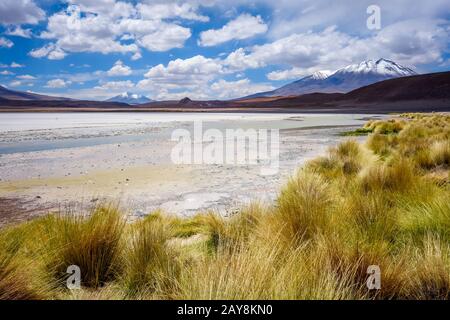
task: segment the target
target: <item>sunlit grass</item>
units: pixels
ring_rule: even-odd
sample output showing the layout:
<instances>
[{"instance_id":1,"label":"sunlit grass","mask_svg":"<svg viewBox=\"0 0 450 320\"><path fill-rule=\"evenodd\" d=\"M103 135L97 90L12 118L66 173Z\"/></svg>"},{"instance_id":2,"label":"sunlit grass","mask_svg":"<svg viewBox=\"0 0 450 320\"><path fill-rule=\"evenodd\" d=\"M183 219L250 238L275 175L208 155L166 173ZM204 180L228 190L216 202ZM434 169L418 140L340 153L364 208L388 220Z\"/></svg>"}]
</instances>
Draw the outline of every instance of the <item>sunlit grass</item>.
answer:
<instances>
[{"instance_id":1,"label":"sunlit grass","mask_svg":"<svg viewBox=\"0 0 450 320\"><path fill-rule=\"evenodd\" d=\"M0 299L446 299L450 298L450 179L449 169L450 116L435 114L406 114L387 120L370 121L359 131L369 134L364 145L351 139L329 149L326 154L309 162L289 179L272 204L255 203L234 212L225 217L213 212L205 212L189 217L177 217L161 211L154 212L138 222L125 223L123 210L113 206L99 206L88 212L63 212L0 230ZM70 291L65 286L68 265L78 265L81 270L81 289ZM366 286L367 268L375 264L381 268L381 289L369 291Z\"/></svg>"}]
</instances>

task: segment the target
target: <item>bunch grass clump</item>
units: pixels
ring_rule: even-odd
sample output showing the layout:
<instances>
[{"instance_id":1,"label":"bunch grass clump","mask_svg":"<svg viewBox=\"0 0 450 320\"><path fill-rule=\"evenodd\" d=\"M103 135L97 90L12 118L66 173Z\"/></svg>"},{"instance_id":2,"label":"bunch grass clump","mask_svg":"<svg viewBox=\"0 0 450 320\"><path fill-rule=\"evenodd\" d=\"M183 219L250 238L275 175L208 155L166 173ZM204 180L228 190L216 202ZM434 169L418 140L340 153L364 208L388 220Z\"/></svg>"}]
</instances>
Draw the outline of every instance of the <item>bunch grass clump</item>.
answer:
<instances>
[{"instance_id":1,"label":"bunch grass clump","mask_svg":"<svg viewBox=\"0 0 450 320\"><path fill-rule=\"evenodd\" d=\"M49 216L44 219L43 223L47 254L44 258L48 271L58 283L64 284L68 275L67 270L69 266L79 266L81 273L81 282L85 287L97 288L116 278L121 266L121 240L125 224L121 212L114 206L94 208L90 215L78 214L71 212L64 214Z\"/></svg>"},{"instance_id":2,"label":"bunch grass clump","mask_svg":"<svg viewBox=\"0 0 450 320\"><path fill-rule=\"evenodd\" d=\"M331 148L326 154L309 162L289 179L272 204L254 203L224 216L214 212L202 212L190 217L177 217L161 211L154 212L139 221L126 223L122 211L114 206L99 206L84 214L76 212L63 212L0 230L0 299L348 299L450 299L450 185L449 160L450 116L443 114L404 114L391 119L371 121L362 129L370 135L363 145L350 138ZM69 265L78 265L81 271L81 289L70 291L64 286ZM380 267L382 288L370 290L367 286L368 271L373 266Z\"/></svg>"},{"instance_id":3,"label":"bunch grass clump","mask_svg":"<svg viewBox=\"0 0 450 320\"><path fill-rule=\"evenodd\" d=\"M178 279L180 272L179 254L170 244L173 232L170 222L162 218L154 217L150 217L131 226L129 232L129 237L128 246L124 252L125 259L124 274L122 280L126 295L130 297L140 297L150 292L152 294L161 298L170 298L176 292Z\"/></svg>"}]
</instances>

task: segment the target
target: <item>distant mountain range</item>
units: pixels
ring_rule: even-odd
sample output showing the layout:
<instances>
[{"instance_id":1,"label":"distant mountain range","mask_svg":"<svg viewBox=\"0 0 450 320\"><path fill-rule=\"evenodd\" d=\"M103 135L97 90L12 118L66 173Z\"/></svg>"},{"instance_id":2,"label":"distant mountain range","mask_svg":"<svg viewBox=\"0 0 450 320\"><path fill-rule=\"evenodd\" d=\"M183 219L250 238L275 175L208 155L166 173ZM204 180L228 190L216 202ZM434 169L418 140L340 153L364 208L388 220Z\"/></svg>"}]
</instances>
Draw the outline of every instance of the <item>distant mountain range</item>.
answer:
<instances>
[{"instance_id":1,"label":"distant mountain range","mask_svg":"<svg viewBox=\"0 0 450 320\"><path fill-rule=\"evenodd\" d=\"M279 112L322 113L367 113L371 114L399 112L437 112L450 111L450 71L444 72L399 77L381 81L353 90L347 93L311 93L300 95L293 95L285 97L252 97L244 99L224 101L198 101L187 98L177 101L164 101L150 103L138 106L140 110L157 111L187 111L204 112L208 111L217 112Z\"/></svg>"},{"instance_id":2,"label":"distant mountain range","mask_svg":"<svg viewBox=\"0 0 450 320\"><path fill-rule=\"evenodd\" d=\"M296 95L292 94L285 96L257 96L225 101L215 100L197 101L186 97L180 100L168 101L156 101L133 105L129 104L140 98L128 93L127 98L133 99L122 102L76 100L11 90L0 86L0 112L31 111L47 112L52 111L108 111L119 112L124 111L189 112L284 112L327 113L372 113L411 112L434 112L450 111L450 71L416 75L411 69L405 68L386 60L379 60L374 62L370 61L340 69L332 74L322 73L317 73L308 77L308 81L317 81L321 83L333 83L340 88L347 88L368 81L374 81L385 77L389 78L356 89L346 93L338 92L315 92ZM293 83L305 83L305 79Z\"/></svg>"},{"instance_id":3,"label":"distant mountain range","mask_svg":"<svg viewBox=\"0 0 450 320\"><path fill-rule=\"evenodd\" d=\"M43 101L67 101L71 99L66 98L43 95L30 92L17 91L8 89L2 86L0 86L0 99L9 100L13 100L36 101L36 100Z\"/></svg>"},{"instance_id":4,"label":"distant mountain range","mask_svg":"<svg viewBox=\"0 0 450 320\"><path fill-rule=\"evenodd\" d=\"M111 102L116 102L125 103L131 105L135 105L147 103L154 101L145 96L133 93L127 92L125 92L119 95L118 95L104 101Z\"/></svg>"},{"instance_id":5,"label":"distant mountain range","mask_svg":"<svg viewBox=\"0 0 450 320\"><path fill-rule=\"evenodd\" d=\"M450 111L450 71L401 77L385 80L344 93L313 93L295 96L283 97L262 97L239 100L235 103L244 106L269 110L291 110L292 112L321 113L381 113L404 112L437 112Z\"/></svg>"},{"instance_id":6,"label":"distant mountain range","mask_svg":"<svg viewBox=\"0 0 450 320\"><path fill-rule=\"evenodd\" d=\"M317 92L318 93L346 93L358 88L372 84L381 81L394 78L415 75L417 75L413 70L402 66L392 61L384 59L380 59L376 61L369 60L356 64L350 65L332 72L328 72L320 71L284 86L272 91L258 93L248 96L242 99L262 97L293 96Z\"/></svg>"}]
</instances>

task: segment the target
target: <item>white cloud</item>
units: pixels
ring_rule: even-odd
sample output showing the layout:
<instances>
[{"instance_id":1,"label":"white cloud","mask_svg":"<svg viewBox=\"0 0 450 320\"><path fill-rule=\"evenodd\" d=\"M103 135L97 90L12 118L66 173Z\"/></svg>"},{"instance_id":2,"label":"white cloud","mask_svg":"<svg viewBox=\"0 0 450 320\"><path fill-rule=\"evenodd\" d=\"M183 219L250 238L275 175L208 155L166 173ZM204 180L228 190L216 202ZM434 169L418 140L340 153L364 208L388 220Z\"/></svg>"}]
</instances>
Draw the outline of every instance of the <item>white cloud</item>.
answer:
<instances>
[{"instance_id":1,"label":"white cloud","mask_svg":"<svg viewBox=\"0 0 450 320\"><path fill-rule=\"evenodd\" d=\"M10 65L11 68L21 68L25 67L25 65L14 62L13 61Z\"/></svg>"},{"instance_id":2,"label":"white cloud","mask_svg":"<svg viewBox=\"0 0 450 320\"><path fill-rule=\"evenodd\" d=\"M333 64L332 68L351 62L356 52L349 52L350 55L342 55L341 50L353 44L355 40L351 37L336 30L336 27L330 27L318 33L309 32L301 34L294 34L280 39L271 43L252 47L250 51L246 52L242 49L235 51L226 58L226 63L235 68L257 68L272 64L284 64L295 67L308 68L315 66L323 69L323 64Z\"/></svg>"},{"instance_id":3,"label":"white cloud","mask_svg":"<svg viewBox=\"0 0 450 320\"><path fill-rule=\"evenodd\" d=\"M177 91L171 91L166 89L162 89L157 91L152 95L151 95L154 99L162 101L165 100L180 100L186 97L197 100L206 100L212 98L206 93L205 89L194 90L190 89L191 90Z\"/></svg>"},{"instance_id":4,"label":"white cloud","mask_svg":"<svg viewBox=\"0 0 450 320\"><path fill-rule=\"evenodd\" d=\"M0 75L6 76L9 75L13 75L15 74L7 70L4 70L0 72Z\"/></svg>"},{"instance_id":5,"label":"white cloud","mask_svg":"<svg viewBox=\"0 0 450 320\"><path fill-rule=\"evenodd\" d=\"M83 11L97 13L109 13L113 15L117 14L117 11L115 7L120 6L120 10L126 8L122 14L129 14L129 11L132 10L132 6L123 2L117 5L115 0L68 0L67 2L71 4L79 6Z\"/></svg>"},{"instance_id":6,"label":"white cloud","mask_svg":"<svg viewBox=\"0 0 450 320\"><path fill-rule=\"evenodd\" d=\"M132 71L130 67L123 64L123 63L121 60L117 60L114 65L107 73L110 76L127 76L132 74Z\"/></svg>"},{"instance_id":7,"label":"white cloud","mask_svg":"<svg viewBox=\"0 0 450 320\"><path fill-rule=\"evenodd\" d=\"M265 33L268 28L260 16L254 16L247 14L242 14L235 19L229 22L221 28L216 30L212 29L200 33L199 46L213 46L232 40L240 40L249 38L254 36L258 34Z\"/></svg>"},{"instance_id":8,"label":"white cloud","mask_svg":"<svg viewBox=\"0 0 450 320\"><path fill-rule=\"evenodd\" d=\"M136 87L140 90L153 93L150 95L159 100L177 100L187 96L193 99L212 99L217 98L226 99L239 97L261 91L271 90L273 87L267 84L253 83L247 78L234 81L226 81L218 78L229 73L223 66L222 60L208 58L198 55L187 59L178 59L170 61L166 66L160 64L151 68L145 75L146 79L139 81Z\"/></svg>"},{"instance_id":9,"label":"white cloud","mask_svg":"<svg viewBox=\"0 0 450 320\"><path fill-rule=\"evenodd\" d=\"M54 80L49 80L46 85L47 88L64 88L71 84L71 81L67 81L63 79L52 79Z\"/></svg>"},{"instance_id":10,"label":"white cloud","mask_svg":"<svg viewBox=\"0 0 450 320\"><path fill-rule=\"evenodd\" d=\"M32 37L32 33L31 29L24 29L20 26L14 26L16 27L11 27L7 29L5 33L6 35L23 37L24 38L30 38Z\"/></svg>"},{"instance_id":11,"label":"white cloud","mask_svg":"<svg viewBox=\"0 0 450 320\"><path fill-rule=\"evenodd\" d=\"M190 29L186 28L173 24L169 24L161 22L159 28L153 32L146 35L138 39L137 43L142 47L147 49L150 51L165 51L169 50L173 48L182 48L186 40L191 37L191 33Z\"/></svg>"},{"instance_id":12,"label":"white cloud","mask_svg":"<svg viewBox=\"0 0 450 320\"><path fill-rule=\"evenodd\" d=\"M34 80L37 78L33 76L28 74L24 74L26 75L21 75L17 76L18 79L25 80Z\"/></svg>"},{"instance_id":13,"label":"white cloud","mask_svg":"<svg viewBox=\"0 0 450 320\"><path fill-rule=\"evenodd\" d=\"M269 36L273 39L279 39L290 35L294 33L302 33L312 30L314 31L321 30L331 25L337 25L340 31L350 34L355 34L355 32L363 36L373 34L373 31L366 28L366 21L368 17L366 10L369 5L376 4L381 8L381 19L383 28L403 20L418 19L430 19L441 18L448 19L448 14L450 11L450 2L447 0L435 0L431 1L413 0L379 0L375 1L371 0L343 0L339 1L331 0L298 0L294 1L288 0L279 0L275 1L267 0L261 0L272 9L271 27L269 31Z\"/></svg>"},{"instance_id":14,"label":"white cloud","mask_svg":"<svg viewBox=\"0 0 450 320\"><path fill-rule=\"evenodd\" d=\"M57 39L55 45L62 50L72 52L99 52L105 54L115 52L136 52L138 47L134 44L123 44L115 40L115 30L118 26L115 23L109 16L89 14L82 16L80 8L74 5L69 7L66 11L56 13L48 19L47 31L42 33L41 37L45 39Z\"/></svg>"},{"instance_id":15,"label":"white cloud","mask_svg":"<svg viewBox=\"0 0 450 320\"><path fill-rule=\"evenodd\" d=\"M258 68L270 65L284 65L290 68L286 70L279 70L268 74L269 79L287 79L294 75L303 76L319 70L334 70L349 64L369 59L387 58L408 66L431 63L442 61L442 56L450 42L450 31L449 24L441 20L418 19L398 22L383 29L374 35L366 37L357 37L338 31L336 27L329 27L319 32L309 32L294 34L266 44L252 47L248 50L240 48L233 52L223 61L228 68L235 70L244 70L248 68Z\"/></svg>"},{"instance_id":16,"label":"white cloud","mask_svg":"<svg viewBox=\"0 0 450 320\"><path fill-rule=\"evenodd\" d=\"M296 79L310 75L315 72L318 71L328 74L332 73L332 70L318 70L314 67L308 69L293 67L293 68L285 70L279 70L273 71L267 74L267 78L274 81L285 80Z\"/></svg>"},{"instance_id":17,"label":"white cloud","mask_svg":"<svg viewBox=\"0 0 450 320\"><path fill-rule=\"evenodd\" d=\"M45 17L45 12L37 6L33 0L2 0L0 3L0 24L6 25L19 24L35 24L44 19Z\"/></svg>"},{"instance_id":18,"label":"white cloud","mask_svg":"<svg viewBox=\"0 0 450 320\"><path fill-rule=\"evenodd\" d=\"M65 96L70 97L74 99L83 99L104 100L108 99L125 91L133 90L134 93L135 89L135 86L133 82L129 80L125 80L123 81L105 81L107 82L100 81L97 86L92 88L88 88L72 90L68 89L64 94Z\"/></svg>"},{"instance_id":19,"label":"white cloud","mask_svg":"<svg viewBox=\"0 0 450 320\"><path fill-rule=\"evenodd\" d=\"M2 47L11 48L14 44L13 42L6 38L2 37L0 37L0 47Z\"/></svg>"},{"instance_id":20,"label":"white cloud","mask_svg":"<svg viewBox=\"0 0 450 320\"><path fill-rule=\"evenodd\" d=\"M220 61L199 55L186 59L177 59L169 62L166 67L161 64L151 68L145 75L147 79L140 81L146 83L153 83L156 85L165 85L169 87L192 87L207 82L215 77L223 71Z\"/></svg>"},{"instance_id":21,"label":"white cloud","mask_svg":"<svg viewBox=\"0 0 450 320\"><path fill-rule=\"evenodd\" d=\"M135 61L141 59L142 57L142 56L141 52L137 51L131 58L131 60Z\"/></svg>"},{"instance_id":22,"label":"white cloud","mask_svg":"<svg viewBox=\"0 0 450 320\"><path fill-rule=\"evenodd\" d=\"M265 61L258 61L261 59L255 59L242 48L240 48L230 53L225 59L224 63L226 66L234 70L244 70L249 68L253 69L261 67L265 65Z\"/></svg>"},{"instance_id":23,"label":"white cloud","mask_svg":"<svg viewBox=\"0 0 450 320\"><path fill-rule=\"evenodd\" d=\"M363 40L359 45L366 45L368 52L377 52L379 56L387 56L397 62L412 65L418 65L438 62L439 63L443 61L443 55L448 49L450 45L450 25L449 21L434 19L416 19L412 20L407 20L395 23L381 30L375 37ZM357 45L355 48L362 51Z\"/></svg>"},{"instance_id":24,"label":"white cloud","mask_svg":"<svg viewBox=\"0 0 450 320\"><path fill-rule=\"evenodd\" d=\"M46 57L50 60L59 60L63 59L66 55L66 53L59 47L53 43L50 43L41 48L35 49L29 52L29 55L35 58L41 58Z\"/></svg>"},{"instance_id":25,"label":"white cloud","mask_svg":"<svg viewBox=\"0 0 450 320\"><path fill-rule=\"evenodd\" d=\"M126 2L111 0L92 1L88 0L70 0L67 9L53 14L48 18L47 29L40 34L41 38L54 40L54 46L61 52L97 52L105 54L114 53L132 53L132 60L141 58L140 47L152 51L165 51L175 48L182 48L184 43L191 35L191 30L178 24L174 19L178 18L191 20L206 21L207 17L197 14L198 5L190 4L166 3L140 3L136 5ZM40 55L50 57L52 55Z\"/></svg>"},{"instance_id":26,"label":"white cloud","mask_svg":"<svg viewBox=\"0 0 450 320\"><path fill-rule=\"evenodd\" d=\"M10 81L9 86L13 87L17 87L23 85L22 81L20 81L16 80L11 82Z\"/></svg>"},{"instance_id":27,"label":"white cloud","mask_svg":"<svg viewBox=\"0 0 450 320\"><path fill-rule=\"evenodd\" d=\"M198 55L187 59L178 59L170 61L166 66L160 64L151 68L145 75L145 79L138 82L137 87L138 89L153 93L152 96L159 100L166 99L177 99L187 96L197 99L203 99L208 98L209 82L213 80L219 75L223 73L223 68L220 61L215 59L208 58Z\"/></svg>"},{"instance_id":28,"label":"white cloud","mask_svg":"<svg viewBox=\"0 0 450 320\"><path fill-rule=\"evenodd\" d=\"M209 17L201 15L197 13L198 5L194 3L185 2L183 3L172 3L168 2L155 3L149 4L138 4L136 7L143 19L167 19L180 18L188 20L193 20L198 21L205 22L209 21Z\"/></svg>"},{"instance_id":29,"label":"white cloud","mask_svg":"<svg viewBox=\"0 0 450 320\"><path fill-rule=\"evenodd\" d=\"M275 89L273 86L267 84L257 83L253 83L248 79L246 78L235 81L228 81L221 79L211 85L214 95L221 99L230 99L237 98L253 94L259 92L269 91Z\"/></svg>"},{"instance_id":30,"label":"white cloud","mask_svg":"<svg viewBox=\"0 0 450 320\"><path fill-rule=\"evenodd\" d=\"M282 70L278 70L270 72L267 74L267 78L274 81L283 80L293 79L305 76L305 70L301 68L290 68L292 69Z\"/></svg>"},{"instance_id":31,"label":"white cloud","mask_svg":"<svg viewBox=\"0 0 450 320\"><path fill-rule=\"evenodd\" d=\"M134 86L135 86L133 82L129 80L124 80L126 81L111 81L103 83L102 83L98 86L94 87L94 89L105 90L117 92L118 91L122 91L134 88Z\"/></svg>"}]
</instances>

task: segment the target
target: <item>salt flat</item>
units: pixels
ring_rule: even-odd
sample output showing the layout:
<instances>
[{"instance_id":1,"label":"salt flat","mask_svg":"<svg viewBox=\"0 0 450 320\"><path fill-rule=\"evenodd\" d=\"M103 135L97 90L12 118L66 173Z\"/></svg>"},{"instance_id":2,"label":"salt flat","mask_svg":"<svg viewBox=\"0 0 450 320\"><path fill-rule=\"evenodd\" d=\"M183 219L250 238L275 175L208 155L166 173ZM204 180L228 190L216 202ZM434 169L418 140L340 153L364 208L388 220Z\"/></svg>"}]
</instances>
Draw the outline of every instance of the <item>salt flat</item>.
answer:
<instances>
[{"instance_id":1,"label":"salt flat","mask_svg":"<svg viewBox=\"0 0 450 320\"><path fill-rule=\"evenodd\" d=\"M105 200L119 202L127 207L132 218L144 215L157 208L180 215L190 215L199 211L210 209L225 213L251 201L267 201L275 199L281 185L306 160L324 152L327 147L343 139L338 133L363 124L368 115L276 114L206 114L184 113L174 114L156 113L150 114L128 113L66 113L60 114L12 113L1 115L0 124L0 198L17 198L30 200L29 205L48 209L68 205L90 204ZM223 132L227 129L279 129L280 143L279 172L274 175L261 175L260 165L192 164L174 164L170 156L176 142L171 140L173 130L183 128L191 131L194 123L200 119L205 129L213 128Z\"/></svg>"}]
</instances>

